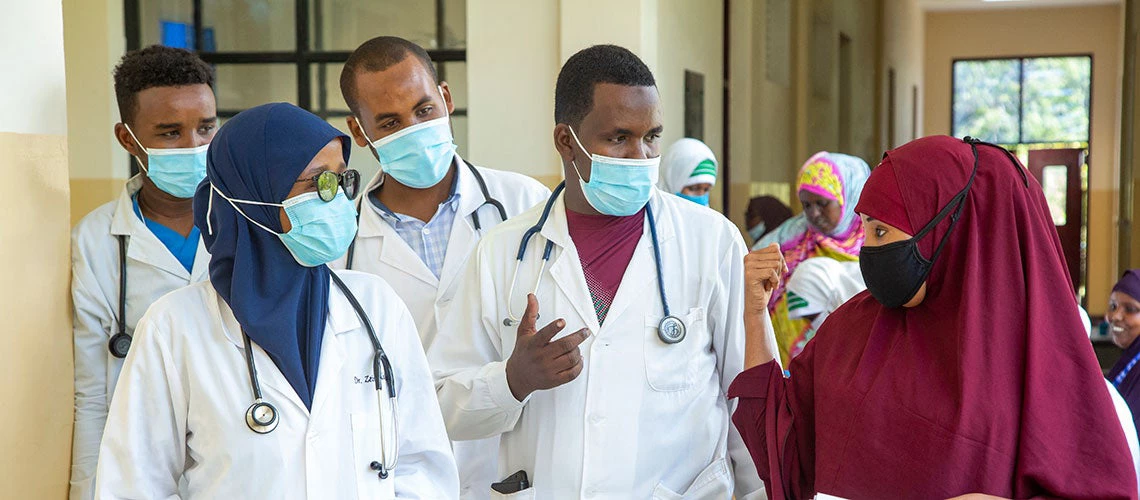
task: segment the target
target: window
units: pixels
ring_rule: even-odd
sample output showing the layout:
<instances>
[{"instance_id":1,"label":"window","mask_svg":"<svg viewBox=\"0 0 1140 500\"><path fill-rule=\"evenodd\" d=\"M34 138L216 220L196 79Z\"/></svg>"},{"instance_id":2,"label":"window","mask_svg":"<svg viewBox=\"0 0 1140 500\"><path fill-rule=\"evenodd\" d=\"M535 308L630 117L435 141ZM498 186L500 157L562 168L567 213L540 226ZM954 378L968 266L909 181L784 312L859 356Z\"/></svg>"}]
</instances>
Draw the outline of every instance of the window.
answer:
<instances>
[{"instance_id":1,"label":"window","mask_svg":"<svg viewBox=\"0 0 1140 500\"><path fill-rule=\"evenodd\" d=\"M403 37L426 48L436 64L438 76L451 84L456 108L452 118L455 140L462 155L466 148L466 0L191 0L124 0L127 49L159 44L197 50L202 59L215 66L217 75L216 94L219 117L224 119L252 106L275 101L291 102L329 121L332 125L347 133L345 118L350 114L340 93L339 80L341 68L353 49L366 40L382 34ZM379 168L373 159L358 148L350 163L366 176Z\"/></svg>"},{"instance_id":2,"label":"window","mask_svg":"<svg viewBox=\"0 0 1140 500\"><path fill-rule=\"evenodd\" d=\"M953 62L952 119L953 136L960 137L968 135L994 143L1008 145L1025 144L1089 142L1092 57L1088 56L1066 56L1004 59L962 60Z\"/></svg>"}]
</instances>

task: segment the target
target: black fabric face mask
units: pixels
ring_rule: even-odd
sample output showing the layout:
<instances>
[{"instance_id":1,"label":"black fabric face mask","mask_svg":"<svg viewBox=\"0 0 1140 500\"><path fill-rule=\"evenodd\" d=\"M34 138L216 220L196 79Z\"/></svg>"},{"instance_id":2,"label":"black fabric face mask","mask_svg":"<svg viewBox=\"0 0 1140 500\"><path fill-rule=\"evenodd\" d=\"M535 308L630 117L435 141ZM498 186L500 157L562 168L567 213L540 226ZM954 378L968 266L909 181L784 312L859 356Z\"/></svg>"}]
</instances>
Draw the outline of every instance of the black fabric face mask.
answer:
<instances>
[{"instance_id":1,"label":"black fabric face mask","mask_svg":"<svg viewBox=\"0 0 1140 500\"><path fill-rule=\"evenodd\" d=\"M861 272L870 294L886 308L900 308L916 295L927 278L932 268L958 221L967 195L976 176L978 165L977 144L991 145L966 136L964 140L971 145L974 157L973 171L966 185L932 220L910 239L875 247L862 247L859 258ZM918 243L926 236L946 217L952 213L951 223L930 260L923 257L918 248Z\"/></svg>"}]
</instances>

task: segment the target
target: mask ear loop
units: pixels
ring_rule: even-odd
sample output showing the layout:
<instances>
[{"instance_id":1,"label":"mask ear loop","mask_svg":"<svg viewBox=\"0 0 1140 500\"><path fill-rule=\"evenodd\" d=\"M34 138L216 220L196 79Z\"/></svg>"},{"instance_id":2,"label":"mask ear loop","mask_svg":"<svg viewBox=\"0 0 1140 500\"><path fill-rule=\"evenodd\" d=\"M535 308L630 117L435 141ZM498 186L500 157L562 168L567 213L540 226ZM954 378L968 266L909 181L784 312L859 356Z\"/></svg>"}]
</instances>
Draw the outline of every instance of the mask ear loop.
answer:
<instances>
[{"instance_id":1,"label":"mask ear loop","mask_svg":"<svg viewBox=\"0 0 1140 500\"><path fill-rule=\"evenodd\" d=\"M278 235L280 234L253 219L238 207L236 203L266 206L283 207L283 205L278 203L273 203L245 200L233 200L225 195L211 183L211 189L212 191L208 205L207 218L208 233L213 236L211 219L212 215L213 193L217 193L217 195L228 201L235 210L250 222L264 230L272 234Z\"/></svg>"},{"instance_id":2,"label":"mask ear loop","mask_svg":"<svg viewBox=\"0 0 1140 500\"><path fill-rule=\"evenodd\" d=\"M587 151L578 138L572 126L568 125L566 126L570 131L572 136L579 147L587 156L592 158L593 155ZM588 181L584 181L576 165L576 163L572 158L571 162L576 174L580 181L588 183Z\"/></svg>"},{"instance_id":3,"label":"mask ear loop","mask_svg":"<svg viewBox=\"0 0 1140 500\"><path fill-rule=\"evenodd\" d=\"M941 212L937 217L919 233L923 236L934 229L937 225L946 215L950 211L951 207L955 207L951 216L951 225L943 237L930 260L932 264L937 258L947 243L950 235L960 218L961 213L964 208L966 198L970 190L975 179L979 163L979 158L977 152L977 146L975 142L970 142L974 158L974 163L972 172L967 184Z\"/></svg>"},{"instance_id":4,"label":"mask ear loop","mask_svg":"<svg viewBox=\"0 0 1140 500\"><path fill-rule=\"evenodd\" d=\"M136 143L149 157L150 153L148 149L144 146L141 143L133 133L133 131L127 123L123 122L124 127L128 130L129 133ZM146 167L137 156L133 155L132 156L136 161L139 165L143 172L148 172L148 169Z\"/></svg>"}]
</instances>

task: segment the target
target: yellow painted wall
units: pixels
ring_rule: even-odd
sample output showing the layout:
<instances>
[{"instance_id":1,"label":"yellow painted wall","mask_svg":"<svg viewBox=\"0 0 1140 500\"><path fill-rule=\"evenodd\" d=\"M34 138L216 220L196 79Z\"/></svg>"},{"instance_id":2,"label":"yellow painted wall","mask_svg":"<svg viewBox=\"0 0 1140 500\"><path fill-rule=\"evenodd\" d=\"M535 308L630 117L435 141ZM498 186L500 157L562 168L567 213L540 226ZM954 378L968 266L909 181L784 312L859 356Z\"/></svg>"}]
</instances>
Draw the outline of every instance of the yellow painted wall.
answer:
<instances>
[{"instance_id":1,"label":"yellow painted wall","mask_svg":"<svg viewBox=\"0 0 1140 500\"><path fill-rule=\"evenodd\" d=\"M69 199L62 7L59 2L8 2L0 19L0 56L5 73L19 78L0 78L0 149L4 153L6 180L0 183L0 258L8 264L0 291L0 317L5 318L0 340L9 353L0 369L0 471L0 497L18 499L63 499L68 489L73 399L69 285Z\"/></svg>"},{"instance_id":2,"label":"yellow painted wall","mask_svg":"<svg viewBox=\"0 0 1140 500\"><path fill-rule=\"evenodd\" d=\"M113 89L112 70L125 50L122 2L110 0L63 0L64 48L67 55L66 60L67 125L70 172L71 212L69 216L73 225L93 209L111 200L118 195L129 174L129 157L113 137L113 125L120 120Z\"/></svg>"},{"instance_id":3,"label":"yellow painted wall","mask_svg":"<svg viewBox=\"0 0 1140 500\"><path fill-rule=\"evenodd\" d=\"M553 146L553 103L555 82L563 61L579 50L598 43L615 43L626 47L639 55L655 74L661 95L665 128L664 145L683 136L684 69L694 70L705 74L705 140L719 157L723 138L721 78L722 73L723 15L720 2L679 0L585 0L577 2L539 2L524 0L469 0L467 11L470 158L492 167L529 174L551 187L561 180L561 165ZM510 30L503 29L503 19L524 19L528 22L514 24ZM626 14L599 16L599 12L622 12ZM719 194L713 195L713 204L719 203Z\"/></svg>"},{"instance_id":4,"label":"yellow painted wall","mask_svg":"<svg viewBox=\"0 0 1140 500\"><path fill-rule=\"evenodd\" d=\"M908 88L923 85L921 40L923 18L916 0L885 0L881 3L850 0L820 0L809 2L790 0L757 1L733 0L730 5L730 100L729 105L730 167L732 171L732 198L726 214L742 227L744 211L751 196L772 195L782 199L798 211L798 201L792 191L795 175L805 158L820 150L838 151L861 156L874 167L884 148L886 80L884 66L893 64ZM851 39L850 150L841 151L839 114L839 43L840 32ZM909 116L909 107L895 110L897 114ZM904 102L901 84L898 103Z\"/></svg>"},{"instance_id":5,"label":"yellow painted wall","mask_svg":"<svg viewBox=\"0 0 1140 500\"><path fill-rule=\"evenodd\" d=\"M930 134L949 134L951 125L951 97L952 59L973 57L1009 57L1043 55L1093 54L1089 200L1088 270L1087 275L1089 312L1094 315L1104 314L1111 286L1116 280L1116 209L1119 154L1119 124L1121 7L1115 4L1099 6L1037 9L993 10L970 12L930 12L926 14L925 51L925 133Z\"/></svg>"}]
</instances>

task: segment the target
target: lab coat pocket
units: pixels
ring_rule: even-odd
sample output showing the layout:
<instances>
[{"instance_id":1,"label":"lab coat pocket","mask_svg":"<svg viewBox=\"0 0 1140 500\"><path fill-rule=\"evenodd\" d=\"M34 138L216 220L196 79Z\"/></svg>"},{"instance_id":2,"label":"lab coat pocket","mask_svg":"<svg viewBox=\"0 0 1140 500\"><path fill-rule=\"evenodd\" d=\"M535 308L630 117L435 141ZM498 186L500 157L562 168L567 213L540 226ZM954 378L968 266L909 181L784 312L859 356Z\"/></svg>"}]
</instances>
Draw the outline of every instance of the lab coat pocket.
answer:
<instances>
[{"instance_id":1,"label":"lab coat pocket","mask_svg":"<svg viewBox=\"0 0 1140 500\"><path fill-rule=\"evenodd\" d=\"M351 418L353 453L352 469L356 472L357 498L364 499L385 499L394 498L394 475L391 471L388 478L381 480L377 471L373 470L370 465L374 461L380 461L382 456L381 445L380 424L376 415L365 413L351 413Z\"/></svg>"},{"instance_id":2,"label":"lab coat pocket","mask_svg":"<svg viewBox=\"0 0 1140 500\"><path fill-rule=\"evenodd\" d=\"M674 344L668 344L659 337L658 329L662 316L649 316L645 318L644 351L646 375L649 386L654 390L661 392L685 391L694 385L694 373L698 364L701 348L705 345L707 337L703 308L690 308L689 313L682 316L686 331L685 338Z\"/></svg>"},{"instance_id":3,"label":"lab coat pocket","mask_svg":"<svg viewBox=\"0 0 1140 500\"><path fill-rule=\"evenodd\" d=\"M523 490L509 494L505 494L492 490L490 498L495 499L526 500L534 500L536 497L535 489L533 486Z\"/></svg>"},{"instance_id":4,"label":"lab coat pocket","mask_svg":"<svg viewBox=\"0 0 1140 500\"><path fill-rule=\"evenodd\" d=\"M729 472L726 460L722 458L715 461L704 469L693 481L683 494L676 493L659 483L655 488L652 499L657 500L668 500L727 499L731 498L733 489L732 477Z\"/></svg>"}]
</instances>

